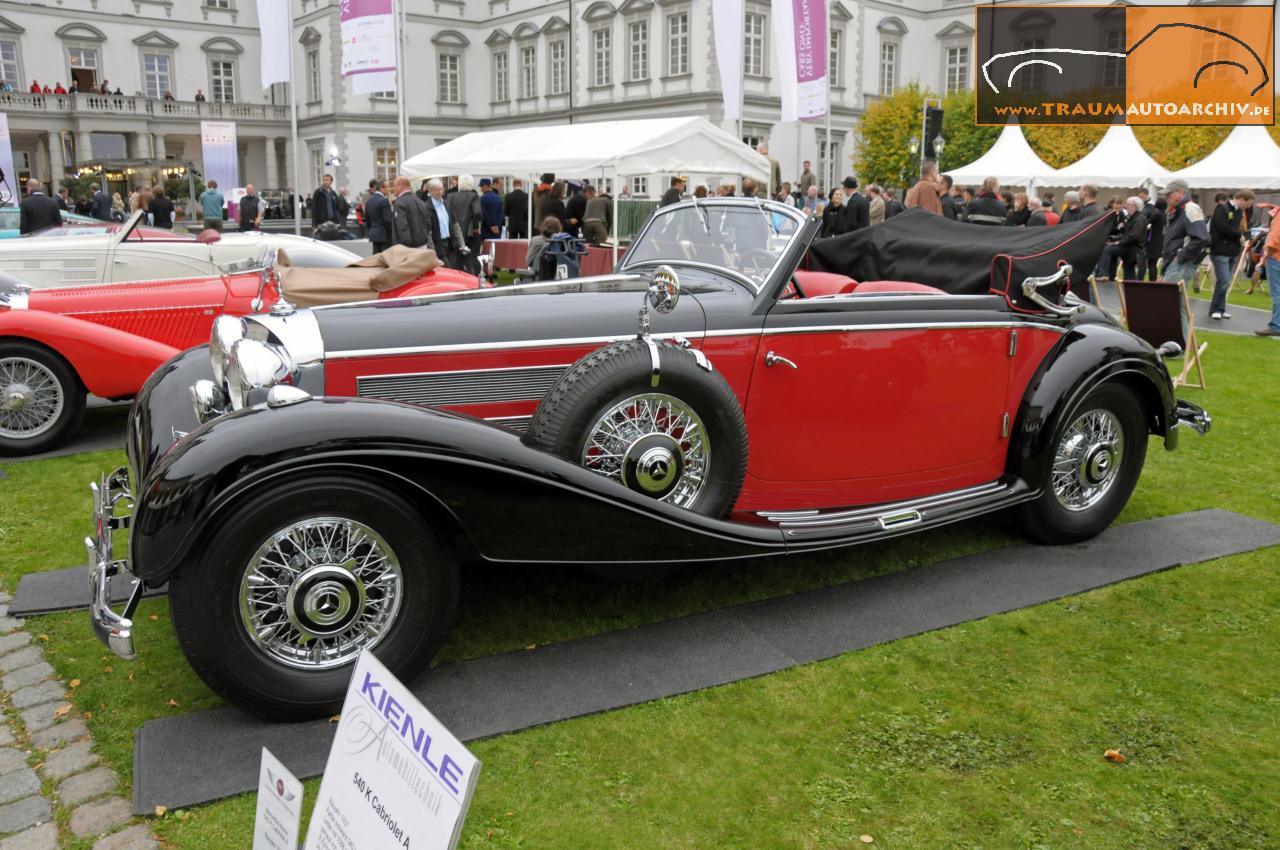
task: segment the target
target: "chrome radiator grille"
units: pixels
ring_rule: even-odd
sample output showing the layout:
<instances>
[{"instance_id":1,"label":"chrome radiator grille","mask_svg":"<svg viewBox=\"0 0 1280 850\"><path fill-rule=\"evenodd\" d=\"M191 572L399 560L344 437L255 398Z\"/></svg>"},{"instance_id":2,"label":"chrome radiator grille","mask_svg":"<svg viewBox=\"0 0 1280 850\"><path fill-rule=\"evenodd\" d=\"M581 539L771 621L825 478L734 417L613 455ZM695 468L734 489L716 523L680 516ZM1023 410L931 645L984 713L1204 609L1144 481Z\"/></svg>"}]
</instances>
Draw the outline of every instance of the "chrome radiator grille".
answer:
<instances>
[{"instance_id":1,"label":"chrome radiator grille","mask_svg":"<svg viewBox=\"0 0 1280 850\"><path fill-rule=\"evenodd\" d=\"M483 370L371 376L357 377L357 395L434 406L454 406L492 402L541 400L569 365L562 365Z\"/></svg>"}]
</instances>

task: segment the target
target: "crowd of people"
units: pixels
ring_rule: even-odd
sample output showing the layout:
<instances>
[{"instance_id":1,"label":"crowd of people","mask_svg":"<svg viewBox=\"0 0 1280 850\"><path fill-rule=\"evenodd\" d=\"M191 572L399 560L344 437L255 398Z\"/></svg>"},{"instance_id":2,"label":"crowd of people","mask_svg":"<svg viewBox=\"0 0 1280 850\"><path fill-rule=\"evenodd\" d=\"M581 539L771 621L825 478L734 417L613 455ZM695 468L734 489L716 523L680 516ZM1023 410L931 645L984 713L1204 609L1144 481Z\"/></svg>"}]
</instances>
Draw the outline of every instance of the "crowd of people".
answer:
<instances>
[{"instance_id":1,"label":"crowd of people","mask_svg":"<svg viewBox=\"0 0 1280 850\"><path fill-rule=\"evenodd\" d=\"M113 87L108 80L81 90L78 80L72 79L67 87L60 80L52 86L46 83L42 84L34 78L26 90L29 94L60 96L84 93L104 96L123 97L124 93L118 85ZM11 93L16 91L13 83L0 77L0 92ZM177 99L171 91L166 90L160 99L173 103ZM207 99L200 88L192 99L198 102L203 102ZM143 92L137 91L134 96L143 97Z\"/></svg>"}]
</instances>

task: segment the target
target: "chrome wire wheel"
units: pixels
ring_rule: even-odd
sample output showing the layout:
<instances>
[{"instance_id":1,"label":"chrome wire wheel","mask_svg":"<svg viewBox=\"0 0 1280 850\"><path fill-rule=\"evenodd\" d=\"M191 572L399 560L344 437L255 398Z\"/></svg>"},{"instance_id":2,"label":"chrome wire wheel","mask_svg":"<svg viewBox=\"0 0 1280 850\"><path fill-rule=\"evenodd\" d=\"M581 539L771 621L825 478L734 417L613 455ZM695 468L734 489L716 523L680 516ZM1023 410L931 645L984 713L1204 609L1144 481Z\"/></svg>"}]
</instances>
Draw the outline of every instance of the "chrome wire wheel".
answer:
<instances>
[{"instance_id":1,"label":"chrome wire wheel","mask_svg":"<svg viewBox=\"0 0 1280 850\"><path fill-rule=\"evenodd\" d=\"M1052 485L1059 504L1068 511L1079 512L1092 508L1104 498L1120 475L1124 451L1124 430L1118 417L1107 409L1093 409L1077 417L1061 437L1055 452L1052 475Z\"/></svg>"},{"instance_id":2,"label":"chrome wire wheel","mask_svg":"<svg viewBox=\"0 0 1280 850\"><path fill-rule=\"evenodd\" d=\"M19 356L8 356L0 360L0 437L12 439L32 439L43 434L56 424L63 411L66 401L62 386L55 374L45 365L33 359Z\"/></svg>"},{"instance_id":3,"label":"chrome wire wheel","mask_svg":"<svg viewBox=\"0 0 1280 850\"><path fill-rule=\"evenodd\" d=\"M628 397L608 407L588 430L581 452L581 463L586 469L616 480L634 490L680 507L689 508L696 502L706 482L711 458L709 437L701 419L691 407L676 397L661 393L644 393Z\"/></svg>"},{"instance_id":4,"label":"chrome wire wheel","mask_svg":"<svg viewBox=\"0 0 1280 850\"><path fill-rule=\"evenodd\" d=\"M314 517L296 521L273 534L257 549L243 572L240 588L241 621L251 641L271 658L291 667L314 670L336 667L353 661L362 649L379 645L398 616L404 592L404 582L400 562L386 541L369 526L345 517Z\"/></svg>"}]
</instances>

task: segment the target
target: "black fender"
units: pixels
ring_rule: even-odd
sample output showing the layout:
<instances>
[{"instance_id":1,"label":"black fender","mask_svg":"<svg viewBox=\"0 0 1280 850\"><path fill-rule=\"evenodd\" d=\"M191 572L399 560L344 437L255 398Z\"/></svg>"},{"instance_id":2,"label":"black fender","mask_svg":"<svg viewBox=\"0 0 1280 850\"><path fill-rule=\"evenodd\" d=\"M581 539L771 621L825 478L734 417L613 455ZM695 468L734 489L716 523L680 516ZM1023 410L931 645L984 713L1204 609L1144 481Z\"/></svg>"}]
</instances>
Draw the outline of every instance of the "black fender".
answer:
<instances>
[{"instance_id":1,"label":"black fender","mask_svg":"<svg viewBox=\"0 0 1280 850\"><path fill-rule=\"evenodd\" d=\"M137 485L165 452L185 434L200 427L191 394L191 387L197 380L214 378L208 345L204 344L179 353L158 367L146 381L137 396L130 414L126 442L126 454Z\"/></svg>"},{"instance_id":2,"label":"black fender","mask_svg":"<svg viewBox=\"0 0 1280 850\"><path fill-rule=\"evenodd\" d=\"M136 488L130 540L130 568L153 587L194 559L207 536L219 533L219 520L245 493L297 480L299 500L307 499L306 479L313 474L338 472L369 477L396 489L422 507L425 522L452 533L461 556L493 561L543 563L663 563L754 557L787 551L778 527L710 519L650 498L527 443L516 433L465 415L394 402L360 398L316 398L281 407L258 406L229 413L191 431L164 453Z\"/></svg>"},{"instance_id":3,"label":"black fender","mask_svg":"<svg viewBox=\"0 0 1280 850\"><path fill-rule=\"evenodd\" d=\"M1079 323L1071 328L1045 358L1029 383L1020 405L1012 432L1006 472L1021 477L1036 492L1045 485L1042 474L1047 454L1052 452L1058 432L1075 408L1092 389L1105 382L1117 382L1129 388L1141 400L1150 433L1164 437L1169 448L1174 433L1176 400L1168 371L1161 358L1150 345L1113 323Z\"/></svg>"}]
</instances>

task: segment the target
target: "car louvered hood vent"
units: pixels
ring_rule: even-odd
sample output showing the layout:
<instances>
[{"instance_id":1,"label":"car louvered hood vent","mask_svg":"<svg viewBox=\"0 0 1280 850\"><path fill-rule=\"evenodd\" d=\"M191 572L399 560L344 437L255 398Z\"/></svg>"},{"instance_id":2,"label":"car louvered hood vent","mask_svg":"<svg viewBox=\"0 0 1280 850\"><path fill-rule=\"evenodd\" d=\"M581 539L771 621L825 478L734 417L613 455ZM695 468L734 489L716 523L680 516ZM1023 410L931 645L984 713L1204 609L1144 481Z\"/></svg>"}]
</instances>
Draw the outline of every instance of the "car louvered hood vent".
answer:
<instances>
[{"instance_id":1,"label":"car louvered hood vent","mask_svg":"<svg viewBox=\"0 0 1280 850\"><path fill-rule=\"evenodd\" d=\"M357 377L357 392L359 396L434 406L453 406L483 403L541 400L569 365L540 366L538 367Z\"/></svg>"}]
</instances>

